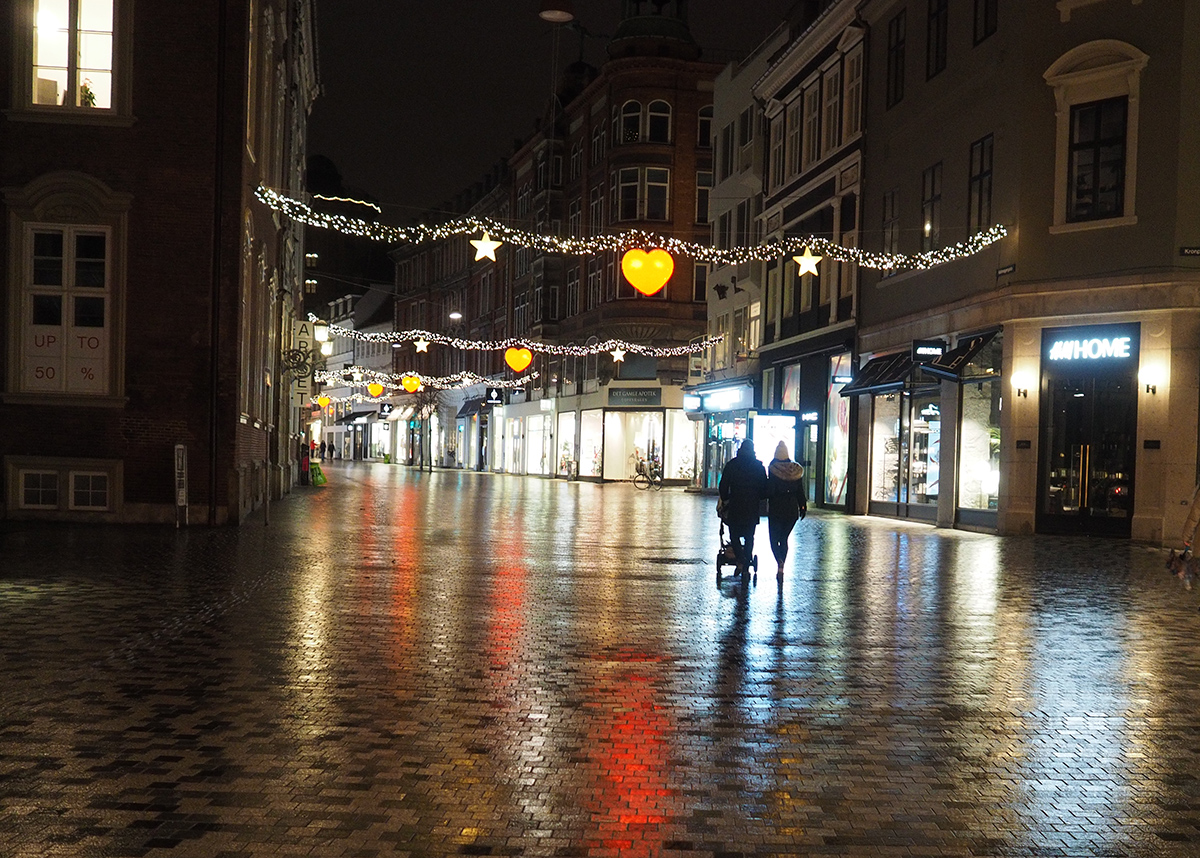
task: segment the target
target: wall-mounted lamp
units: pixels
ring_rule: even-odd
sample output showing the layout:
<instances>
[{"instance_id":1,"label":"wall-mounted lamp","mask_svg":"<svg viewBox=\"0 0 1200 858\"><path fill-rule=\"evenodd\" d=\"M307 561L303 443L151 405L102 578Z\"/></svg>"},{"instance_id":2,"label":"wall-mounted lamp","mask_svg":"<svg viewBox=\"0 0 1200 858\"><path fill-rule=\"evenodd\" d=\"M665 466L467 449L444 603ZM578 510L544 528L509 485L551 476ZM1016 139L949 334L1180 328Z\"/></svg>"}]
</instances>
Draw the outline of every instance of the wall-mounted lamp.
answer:
<instances>
[{"instance_id":1,"label":"wall-mounted lamp","mask_svg":"<svg viewBox=\"0 0 1200 858\"><path fill-rule=\"evenodd\" d=\"M313 331L314 339L318 342L323 343L329 341L329 330L328 323L320 321L314 323Z\"/></svg>"},{"instance_id":2,"label":"wall-mounted lamp","mask_svg":"<svg viewBox=\"0 0 1200 858\"><path fill-rule=\"evenodd\" d=\"M1033 380L1032 376L1025 372L1016 372L1011 377L1011 383L1016 395L1021 398L1028 398L1029 389L1033 386Z\"/></svg>"},{"instance_id":3,"label":"wall-mounted lamp","mask_svg":"<svg viewBox=\"0 0 1200 858\"><path fill-rule=\"evenodd\" d=\"M567 0L542 0L538 14L542 19L551 23L564 24L573 21L575 17L572 4Z\"/></svg>"},{"instance_id":4,"label":"wall-mounted lamp","mask_svg":"<svg viewBox=\"0 0 1200 858\"><path fill-rule=\"evenodd\" d=\"M1158 385L1164 382L1163 375L1156 366L1142 366L1139 370L1138 378L1140 383L1144 385L1146 394L1156 395Z\"/></svg>"}]
</instances>

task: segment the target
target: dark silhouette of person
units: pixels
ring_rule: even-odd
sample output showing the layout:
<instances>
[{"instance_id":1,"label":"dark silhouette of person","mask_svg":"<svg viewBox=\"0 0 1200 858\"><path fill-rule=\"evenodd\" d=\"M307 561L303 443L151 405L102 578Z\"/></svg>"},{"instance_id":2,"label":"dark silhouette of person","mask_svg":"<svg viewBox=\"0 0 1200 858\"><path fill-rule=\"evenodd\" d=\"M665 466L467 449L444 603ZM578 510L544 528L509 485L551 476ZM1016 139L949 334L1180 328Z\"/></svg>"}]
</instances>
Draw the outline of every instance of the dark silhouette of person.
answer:
<instances>
[{"instance_id":1,"label":"dark silhouette of person","mask_svg":"<svg viewBox=\"0 0 1200 858\"><path fill-rule=\"evenodd\" d=\"M753 554L754 536L759 518L759 502L766 496L767 476L764 468L755 455L753 442L747 438L741 445L736 456L728 462L723 470L718 486L719 495L724 503L722 517L726 524L737 559L738 574L744 575L748 572Z\"/></svg>"}]
</instances>

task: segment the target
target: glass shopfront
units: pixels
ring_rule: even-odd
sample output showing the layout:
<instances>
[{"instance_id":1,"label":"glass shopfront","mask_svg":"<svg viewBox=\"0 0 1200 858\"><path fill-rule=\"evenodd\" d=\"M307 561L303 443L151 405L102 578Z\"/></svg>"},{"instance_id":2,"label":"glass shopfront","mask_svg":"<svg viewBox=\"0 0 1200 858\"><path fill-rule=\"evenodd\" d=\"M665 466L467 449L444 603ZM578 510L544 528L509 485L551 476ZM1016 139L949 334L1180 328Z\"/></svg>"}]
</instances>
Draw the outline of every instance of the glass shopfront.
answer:
<instances>
[{"instance_id":1,"label":"glass shopfront","mask_svg":"<svg viewBox=\"0 0 1200 858\"><path fill-rule=\"evenodd\" d=\"M609 480L631 480L637 471L637 465L640 459L660 472L663 466L663 413L650 411L617 411L611 410L606 412L604 419L604 479Z\"/></svg>"},{"instance_id":2,"label":"glass shopfront","mask_svg":"<svg viewBox=\"0 0 1200 858\"><path fill-rule=\"evenodd\" d=\"M940 401L940 386L924 386L910 390L902 390L875 396L871 449L871 501L890 505L878 511L890 514L905 515L930 520L936 519L936 508L940 491L941 426Z\"/></svg>"},{"instance_id":3,"label":"glass shopfront","mask_svg":"<svg viewBox=\"0 0 1200 858\"><path fill-rule=\"evenodd\" d=\"M958 506L960 510L998 510L1001 436L1000 421L1003 404L1003 385L1000 378L1003 334L996 333L971 359L962 373L960 416L958 484Z\"/></svg>"},{"instance_id":4,"label":"glass shopfront","mask_svg":"<svg viewBox=\"0 0 1200 858\"><path fill-rule=\"evenodd\" d=\"M576 412L572 411L559 412L558 419L557 468L556 473L561 476L570 477L576 475L576 455L575 446Z\"/></svg>"},{"instance_id":5,"label":"glass shopfront","mask_svg":"<svg viewBox=\"0 0 1200 858\"><path fill-rule=\"evenodd\" d=\"M526 418L527 423L526 438L526 473L534 475L546 475L550 473L551 452L549 447L551 436L550 432L551 416L543 414L536 414Z\"/></svg>"},{"instance_id":6,"label":"glass shopfront","mask_svg":"<svg viewBox=\"0 0 1200 858\"><path fill-rule=\"evenodd\" d=\"M580 412L580 443L579 476L599 478L602 474L603 461L604 427L603 409L591 409Z\"/></svg>"},{"instance_id":7,"label":"glass shopfront","mask_svg":"<svg viewBox=\"0 0 1200 858\"><path fill-rule=\"evenodd\" d=\"M844 353L831 358L826 407L826 430L824 476L826 504L845 506L850 439L849 423L850 397L841 396L841 388L851 376L852 360L850 353ZM811 435L816 428L815 424L809 427ZM812 461L816 461L814 452Z\"/></svg>"},{"instance_id":8,"label":"glass shopfront","mask_svg":"<svg viewBox=\"0 0 1200 858\"><path fill-rule=\"evenodd\" d=\"M1139 358L1140 326L1136 324L1047 329L1043 330L1041 416L1037 528L1039 532L1088 534L1129 537L1134 503L1138 389L1136 384Z\"/></svg>"}]
</instances>

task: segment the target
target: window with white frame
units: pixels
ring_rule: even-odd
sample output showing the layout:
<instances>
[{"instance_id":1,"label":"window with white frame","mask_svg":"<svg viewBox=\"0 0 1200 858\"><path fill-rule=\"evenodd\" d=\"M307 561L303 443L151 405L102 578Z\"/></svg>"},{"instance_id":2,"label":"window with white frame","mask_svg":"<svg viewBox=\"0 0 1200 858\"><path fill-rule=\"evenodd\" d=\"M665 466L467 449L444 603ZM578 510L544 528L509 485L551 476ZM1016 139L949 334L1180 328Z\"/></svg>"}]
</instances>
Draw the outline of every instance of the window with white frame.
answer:
<instances>
[{"instance_id":1,"label":"window with white frame","mask_svg":"<svg viewBox=\"0 0 1200 858\"><path fill-rule=\"evenodd\" d=\"M820 134L821 122L820 103L821 97L820 82L817 81L805 88L803 95L803 144L802 167L807 167L819 159L821 155L820 144Z\"/></svg>"},{"instance_id":2,"label":"window with white frame","mask_svg":"<svg viewBox=\"0 0 1200 858\"><path fill-rule=\"evenodd\" d=\"M566 292L565 301L565 317L571 317L579 314L580 297L579 293L580 289L580 275L578 267L573 267L567 271L565 282L565 288Z\"/></svg>"},{"instance_id":3,"label":"window with white frame","mask_svg":"<svg viewBox=\"0 0 1200 858\"><path fill-rule=\"evenodd\" d=\"M843 139L849 139L861 131L862 123L863 75L863 49L861 41L847 52L844 63L844 85L845 89L843 118L844 128Z\"/></svg>"},{"instance_id":4,"label":"window with white frame","mask_svg":"<svg viewBox=\"0 0 1200 858\"><path fill-rule=\"evenodd\" d=\"M592 188L590 192L589 203L589 223L590 229L594 232L598 232L604 225L603 209L604 193L602 185L597 185Z\"/></svg>"},{"instance_id":5,"label":"window with white frame","mask_svg":"<svg viewBox=\"0 0 1200 858\"><path fill-rule=\"evenodd\" d=\"M573 198L568 204L568 233L570 237L579 238L582 234L582 201L578 198Z\"/></svg>"},{"instance_id":6,"label":"window with white frame","mask_svg":"<svg viewBox=\"0 0 1200 858\"><path fill-rule=\"evenodd\" d=\"M32 0L30 17L31 27L30 104L94 110L110 110L115 107L114 88L115 63L119 52L117 41L117 4L112 0Z\"/></svg>"},{"instance_id":7,"label":"window with white frame","mask_svg":"<svg viewBox=\"0 0 1200 858\"><path fill-rule=\"evenodd\" d=\"M670 212L670 170L665 168L648 168L644 168L645 200L644 217L648 220L668 220Z\"/></svg>"},{"instance_id":8,"label":"window with white frame","mask_svg":"<svg viewBox=\"0 0 1200 858\"><path fill-rule=\"evenodd\" d=\"M994 137L990 134L971 144L969 160L969 181L968 234L972 235L991 226L992 184Z\"/></svg>"},{"instance_id":9,"label":"window with white frame","mask_svg":"<svg viewBox=\"0 0 1200 858\"><path fill-rule=\"evenodd\" d=\"M695 262L693 266L693 301L700 302L706 301L707 297L707 282L709 269L710 267L708 263Z\"/></svg>"},{"instance_id":10,"label":"window with white frame","mask_svg":"<svg viewBox=\"0 0 1200 858\"><path fill-rule=\"evenodd\" d=\"M572 181L579 178L582 171L583 149L583 140L579 139L574 142L571 147L569 165L569 176Z\"/></svg>"},{"instance_id":11,"label":"window with white frame","mask_svg":"<svg viewBox=\"0 0 1200 858\"><path fill-rule=\"evenodd\" d=\"M802 166L803 145L802 138L803 124L802 119L803 101L801 97L787 107L786 114L786 138L785 151L787 175L789 179L799 174Z\"/></svg>"},{"instance_id":12,"label":"window with white frame","mask_svg":"<svg viewBox=\"0 0 1200 858\"><path fill-rule=\"evenodd\" d=\"M593 130L591 139L590 160L590 165L595 166L601 161L604 156L606 147L606 129L602 121Z\"/></svg>"},{"instance_id":13,"label":"window with white frame","mask_svg":"<svg viewBox=\"0 0 1200 858\"><path fill-rule=\"evenodd\" d=\"M621 168L614 176L614 202L618 220L668 220L670 213L670 170L666 168L640 167Z\"/></svg>"},{"instance_id":14,"label":"window with white frame","mask_svg":"<svg viewBox=\"0 0 1200 858\"><path fill-rule=\"evenodd\" d=\"M884 193L883 202L882 233L883 237L883 252L889 254L895 254L900 252L899 229L899 190L894 188Z\"/></svg>"},{"instance_id":15,"label":"window with white frame","mask_svg":"<svg viewBox=\"0 0 1200 858\"><path fill-rule=\"evenodd\" d=\"M109 484L110 478L108 472L72 471L69 475L71 490L69 509L84 511L105 511L109 509Z\"/></svg>"},{"instance_id":16,"label":"window with white frame","mask_svg":"<svg viewBox=\"0 0 1200 858\"><path fill-rule=\"evenodd\" d=\"M842 122L841 117L842 75L840 67L835 65L826 71L823 77L823 85L824 93L822 109L823 113L822 129L824 136L822 147L823 153L830 153L841 145Z\"/></svg>"},{"instance_id":17,"label":"window with white frame","mask_svg":"<svg viewBox=\"0 0 1200 858\"><path fill-rule=\"evenodd\" d=\"M923 172L922 211L923 216L922 251L930 251L940 247L940 218L942 194L942 163L938 162Z\"/></svg>"},{"instance_id":18,"label":"window with white frame","mask_svg":"<svg viewBox=\"0 0 1200 858\"><path fill-rule=\"evenodd\" d=\"M722 181L732 175L734 171L735 155L735 124L731 122L722 127L718 158L718 181Z\"/></svg>"},{"instance_id":19,"label":"window with white frame","mask_svg":"<svg viewBox=\"0 0 1200 858\"><path fill-rule=\"evenodd\" d=\"M1056 112L1054 214L1052 234L1136 223L1136 172L1140 118L1140 79L1149 57L1131 45L1115 39L1103 39L1082 44L1062 55L1043 75L1054 93Z\"/></svg>"},{"instance_id":20,"label":"window with white frame","mask_svg":"<svg viewBox=\"0 0 1200 858\"><path fill-rule=\"evenodd\" d=\"M57 471L35 470L21 470L19 474L20 488L20 496L19 507L23 509L40 510L56 510L59 505L59 489L58 482L59 476Z\"/></svg>"},{"instance_id":21,"label":"window with white frame","mask_svg":"<svg viewBox=\"0 0 1200 858\"><path fill-rule=\"evenodd\" d=\"M602 261L595 259L589 259L587 263L587 309L591 310L599 306L602 302Z\"/></svg>"},{"instance_id":22,"label":"window with white frame","mask_svg":"<svg viewBox=\"0 0 1200 858\"><path fill-rule=\"evenodd\" d=\"M767 277L766 300L766 311L765 318L767 324L774 324L777 317L777 309L779 294L779 286L781 266L777 265L768 271ZM778 331L775 336L778 340Z\"/></svg>"},{"instance_id":23,"label":"window with white frame","mask_svg":"<svg viewBox=\"0 0 1200 858\"><path fill-rule=\"evenodd\" d=\"M739 148L738 169L743 172L753 166L753 154L755 138L756 113L754 107L746 107L740 115L738 121L738 140Z\"/></svg>"},{"instance_id":24,"label":"window with white frame","mask_svg":"<svg viewBox=\"0 0 1200 858\"><path fill-rule=\"evenodd\" d=\"M771 120L770 135L770 160L769 165L770 187L774 189L779 187L784 182L784 156L785 114L781 112Z\"/></svg>"},{"instance_id":25,"label":"window with white frame","mask_svg":"<svg viewBox=\"0 0 1200 858\"><path fill-rule=\"evenodd\" d=\"M46 225L26 226L27 272L22 298L20 390L27 392L82 394L110 394L110 366L112 359L112 307L109 271L110 231L102 226Z\"/></svg>"}]
</instances>

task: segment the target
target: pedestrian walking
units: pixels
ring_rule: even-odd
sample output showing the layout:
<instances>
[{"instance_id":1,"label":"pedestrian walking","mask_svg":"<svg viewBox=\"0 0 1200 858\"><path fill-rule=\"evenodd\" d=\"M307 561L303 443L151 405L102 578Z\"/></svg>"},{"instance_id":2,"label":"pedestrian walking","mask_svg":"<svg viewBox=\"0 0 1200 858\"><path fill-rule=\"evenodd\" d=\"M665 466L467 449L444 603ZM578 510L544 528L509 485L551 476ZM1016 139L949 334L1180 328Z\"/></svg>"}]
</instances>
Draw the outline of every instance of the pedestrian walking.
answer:
<instances>
[{"instance_id":1,"label":"pedestrian walking","mask_svg":"<svg viewBox=\"0 0 1200 858\"><path fill-rule=\"evenodd\" d=\"M785 442L779 441L773 459L767 470L768 526L770 545L778 565L777 578L782 581L788 547L788 539L797 521L806 515L807 501L803 467L791 459Z\"/></svg>"},{"instance_id":2,"label":"pedestrian walking","mask_svg":"<svg viewBox=\"0 0 1200 858\"><path fill-rule=\"evenodd\" d=\"M747 575L753 555L754 535L760 515L760 502L766 497L767 477L764 467L755 455L753 442L748 439L743 441L736 456L728 462L723 470L718 486L718 492L723 504L722 516L729 530L729 534L737 559L737 570L740 575Z\"/></svg>"},{"instance_id":3,"label":"pedestrian walking","mask_svg":"<svg viewBox=\"0 0 1200 858\"><path fill-rule=\"evenodd\" d=\"M327 449L327 442L323 439L319 446L319 457L321 461L325 460Z\"/></svg>"}]
</instances>

